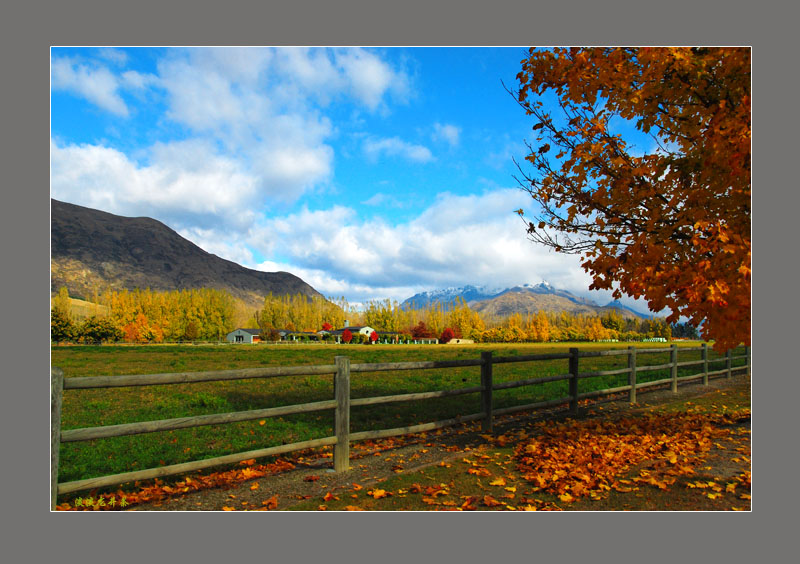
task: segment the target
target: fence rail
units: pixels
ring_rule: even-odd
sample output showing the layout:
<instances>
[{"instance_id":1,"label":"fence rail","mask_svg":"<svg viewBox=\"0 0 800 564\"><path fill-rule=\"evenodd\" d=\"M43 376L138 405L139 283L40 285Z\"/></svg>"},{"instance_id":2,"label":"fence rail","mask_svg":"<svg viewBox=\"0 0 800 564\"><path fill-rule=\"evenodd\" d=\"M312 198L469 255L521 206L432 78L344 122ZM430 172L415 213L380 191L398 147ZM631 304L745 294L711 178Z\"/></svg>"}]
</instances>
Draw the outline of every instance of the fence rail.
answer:
<instances>
[{"instance_id":1,"label":"fence rail","mask_svg":"<svg viewBox=\"0 0 800 564\"><path fill-rule=\"evenodd\" d=\"M723 375L731 377L733 371L743 370L751 374L751 348L745 347L745 355L733 356L729 350L724 357L709 360L707 345L686 348L679 351L701 351L701 360L678 362L678 349L675 344L668 348L638 349L634 347L604 351L582 351L572 347L568 353L543 354L493 358L492 352L482 352L480 358L445 361L402 362L350 364L349 357L337 356L334 364L286 367L273 367L185 373L64 378L62 369L51 368L51 506L55 507L57 495L195 471L220 465L329 445L334 445L333 468L338 473L349 469L349 442L430 431L480 419L483 432L492 432L493 416L569 404L570 413L577 414L579 400L629 391L629 401L636 403L636 391L667 383L675 393L679 383L700 379L707 385L709 377ZM326 437L167 466L62 483L57 483L60 443L91 440L228 423L318 411L334 409L334 436ZM66 430L61 430L61 406L63 393L67 390L172 384L320 374L334 374L334 399L271 408ZM480 393L481 412L433 422L401 427L351 433L349 427L350 409L356 407ZM481 385L464 388L362 398L350 398L350 374L355 372L399 371L463 367L481 366ZM562 380L569 381L569 396L494 410L492 392ZM569 360L569 373L513 381L493 383L493 366L497 364L532 362L555 359ZM579 372L580 358L627 355L628 366L621 369ZM579 393L578 380L628 374L628 385ZM655 365L637 365L637 359L641 354L670 352L670 363ZM670 378L636 383L638 372L670 369ZM678 378L678 367L703 364L702 372ZM725 362L725 369L709 371L709 363ZM732 360L745 359L744 366L732 367Z\"/></svg>"}]
</instances>

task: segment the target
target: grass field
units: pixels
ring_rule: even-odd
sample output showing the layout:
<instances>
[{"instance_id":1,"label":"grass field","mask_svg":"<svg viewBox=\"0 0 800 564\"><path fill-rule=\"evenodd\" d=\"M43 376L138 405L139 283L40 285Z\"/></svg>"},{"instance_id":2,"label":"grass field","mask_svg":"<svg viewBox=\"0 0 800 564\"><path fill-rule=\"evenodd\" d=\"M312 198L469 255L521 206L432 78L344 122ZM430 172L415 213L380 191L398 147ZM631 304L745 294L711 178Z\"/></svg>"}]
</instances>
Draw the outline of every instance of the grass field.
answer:
<instances>
[{"instance_id":1,"label":"grass field","mask_svg":"<svg viewBox=\"0 0 800 564\"><path fill-rule=\"evenodd\" d=\"M51 365L63 369L66 377L200 371L272 366L332 364L336 355L349 356L352 363L463 359L480 357L480 351L491 350L496 357L557 352L576 346L582 350L626 348L627 344L565 343L457 346L415 345L292 346L278 347L265 345L175 346L57 346L51 348ZM184 462L333 435L333 410L248 422L61 444L59 483ZM332 375L325 375L157 386L65 391L62 410L62 429L69 429L265 408L332 399L333 393ZM351 432L405 426L480 412L480 400L477 393L463 396L353 408L351 412ZM469 387L480 385L480 367L351 374L351 394L353 398ZM495 409L567 396L566 380L494 392ZM567 373L567 359L495 365L494 383ZM581 359L580 372L627 367L627 355ZM580 380L580 392L626 385L627 374ZM638 355L637 366L669 362L669 352ZM639 373L639 383L668 377L668 370ZM678 355L680 362L699 359L699 352L687 351ZM679 376L698 373L700 365L679 369ZM638 348L658 348L667 346L647 343ZM710 365L710 370L722 369L722 362ZM695 346L699 343L681 343L678 347ZM719 358L709 349L709 359Z\"/></svg>"}]
</instances>

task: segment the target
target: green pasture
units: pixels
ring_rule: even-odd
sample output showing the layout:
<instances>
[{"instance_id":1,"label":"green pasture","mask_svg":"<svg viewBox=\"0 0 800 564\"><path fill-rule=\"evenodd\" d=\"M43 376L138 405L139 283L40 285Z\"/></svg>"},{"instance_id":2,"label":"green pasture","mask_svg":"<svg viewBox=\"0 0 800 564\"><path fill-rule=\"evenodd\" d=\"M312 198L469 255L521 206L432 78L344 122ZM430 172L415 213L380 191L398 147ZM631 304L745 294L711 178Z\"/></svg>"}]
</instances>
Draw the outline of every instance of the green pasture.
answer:
<instances>
[{"instance_id":1,"label":"green pasture","mask_svg":"<svg viewBox=\"0 0 800 564\"><path fill-rule=\"evenodd\" d=\"M51 365L62 369L66 377L220 370L266 366L292 366L334 363L334 356L348 356L352 363L391 362L479 358L481 351L492 351L494 357L563 352L574 346L584 351L627 348L627 343L567 343L559 344L487 344L460 346L436 345L355 345L83 346L52 346ZM334 435L332 410L239 423L61 444L59 483L196 460ZM333 375L322 375L154 386L64 391L61 429L70 429L266 408L333 399ZM435 421L480 412L480 399L477 393L464 396L351 408L351 432L397 427ZM351 374L351 396L355 398L480 386L480 367ZM494 392L494 409L548 400L568 395L566 380ZM568 373L567 359L494 365L494 383ZM627 355L580 359L580 372L627 367ZM579 392L627 385L627 374L579 380ZM663 353L637 354L637 366L669 363L668 344L640 343L637 348L665 348ZM638 373L638 383L669 377L669 369ZM679 351L679 362L701 359L699 351ZM679 368L679 376L700 373L702 365ZM711 371L724 368L724 359L709 363ZM697 342L679 343L679 349L699 346ZM709 348L709 360L721 358ZM735 360L733 366L743 366L744 360Z\"/></svg>"}]
</instances>

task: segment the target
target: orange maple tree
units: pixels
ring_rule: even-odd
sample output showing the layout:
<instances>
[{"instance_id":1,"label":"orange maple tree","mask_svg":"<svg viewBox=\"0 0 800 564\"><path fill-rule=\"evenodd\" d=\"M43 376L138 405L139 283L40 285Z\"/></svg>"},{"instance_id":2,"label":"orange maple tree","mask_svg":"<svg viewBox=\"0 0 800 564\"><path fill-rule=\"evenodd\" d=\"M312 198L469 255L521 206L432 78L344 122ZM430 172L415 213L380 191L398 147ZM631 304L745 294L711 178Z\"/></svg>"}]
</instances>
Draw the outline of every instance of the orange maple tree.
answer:
<instances>
[{"instance_id":1,"label":"orange maple tree","mask_svg":"<svg viewBox=\"0 0 800 564\"><path fill-rule=\"evenodd\" d=\"M652 310L671 309L670 323L686 316L719 351L750 341L751 299L751 179L750 164L751 118L750 101L751 55L749 48L558 48L550 50L531 49L517 77L520 89L514 93L527 114L535 117L536 147L530 144L527 159L537 173L516 178L541 209L531 221L526 220L529 237L560 252L581 254L583 268L593 276L592 289L612 289L616 299L625 294L646 299ZM647 153L628 145L616 130L627 123L651 138L653 148ZM556 95L557 116L547 111L543 95Z\"/></svg>"}]
</instances>

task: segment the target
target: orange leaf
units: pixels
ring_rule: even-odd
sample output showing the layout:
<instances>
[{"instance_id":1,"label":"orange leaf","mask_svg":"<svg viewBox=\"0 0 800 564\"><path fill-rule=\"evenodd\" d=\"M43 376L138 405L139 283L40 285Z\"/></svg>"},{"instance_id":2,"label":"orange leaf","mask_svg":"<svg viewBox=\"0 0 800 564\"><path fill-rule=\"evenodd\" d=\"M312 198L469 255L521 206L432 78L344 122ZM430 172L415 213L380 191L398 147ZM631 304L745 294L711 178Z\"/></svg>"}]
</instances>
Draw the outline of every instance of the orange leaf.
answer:
<instances>
[{"instance_id":1,"label":"orange leaf","mask_svg":"<svg viewBox=\"0 0 800 564\"><path fill-rule=\"evenodd\" d=\"M265 420L261 420L260 422L259 420L259 425L261 426L265 425L266 421Z\"/></svg>"},{"instance_id":2,"label":"orange leaf","mask_svg":"<svg viewBox=\"0 0 800 564\"><path fill-rule=\"evenodd\" d=\"M360 508L361 507L351 505L347 505L345 508L346 511L364 511L364 509Z\"/></svg>"},{"instance_id":3,"label":"orange leaf","mask_svg":"<svg viewBox=\"0 0 800 564\"><path fill-rule=\"evenodd\" d=\"M266 506L267 510L276 509L278 506L278 498L276 494L275 496L273 496L267 500L262 502L262 505Z\"/></svg>"},{"instance_id":4,"label":"orange leaf","mask_svg":"<svg viewBox=\"0 0 800 564\"><path fill-rule=\"evenodd\" d=\"M485 505L489 507L492 507L501 505L501 502L497 501L496 499L489 495L485 495L483 499L484 506Z\"/></svg>"},{"instance_id":5,"label":"orange leaf","mask_svg":"<svg viewBox=\"0 0 800 564\"><path fill-rule=\"evenodd\" d=\"M314 482L319 480L319 476L314 475L310 475L303 478L303 481L308 482Z\"/></svg>"},{"instance_id":6,"label":"orange leaf","mask_svg":"<svg viewBox=\"0 0 800 564\"><path fill-rule=\"evenodd\" d=\"M384 490L376 488L375 490L371 490L367 492L367 493L375 499L379 499L385 497L386 497L391 494L389 494Z\"/></svg>"},{"instance_id":7,"label":"orange leaf","mask_svg":"<svg viewBox=\"0 0 800 564\"><path fill-rule=\"evenodd\" d=\"M329 492L323 497L323 501L328 502L332 500L339 500L339 498L335 496L330 492Z\"/></svg>"},{"instance_id":8,"label":"orange leaf","mask_svg":"<svg viewBox=\"0 0 800 564\"><path fill-rule=\"evenodd\" d=\"M235 511L235 508L226 506L223 506L223 511Z\"/></svg>"},{"instance_id":9,"label":"orange leaf","mask_svg":"<svg viewBox=\"0 0 800 564\"><path fill-rule=\"evenodd\" d=\"M501 477L489 482L489 485L496 486L505 486L506 482L504 478Z\"/></svg>"}]
</instances>

